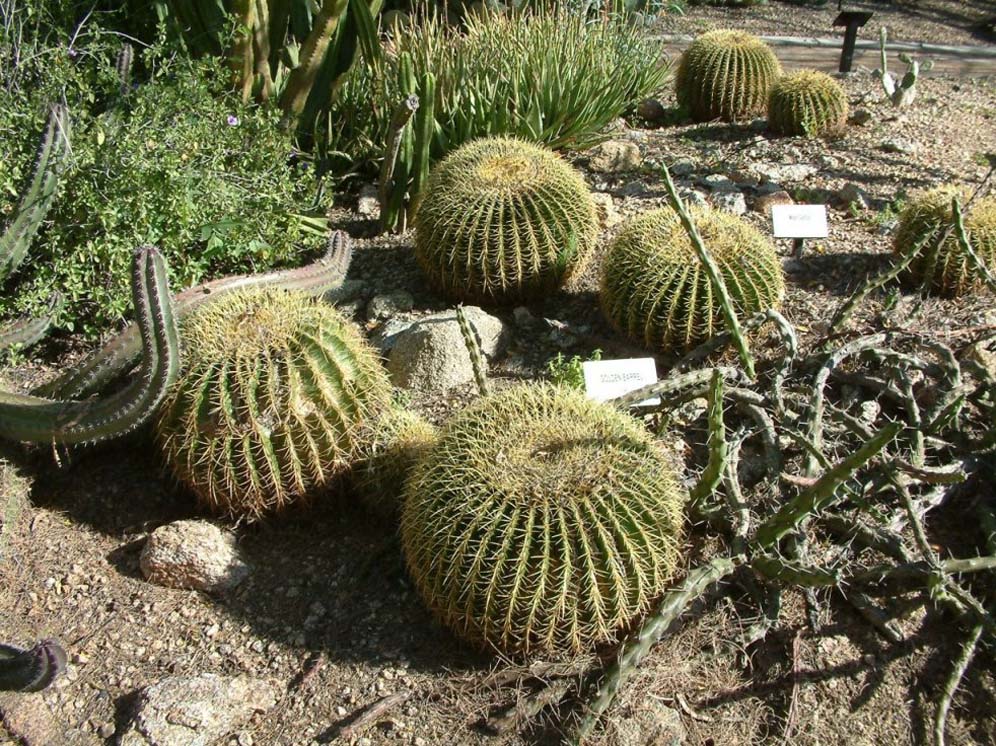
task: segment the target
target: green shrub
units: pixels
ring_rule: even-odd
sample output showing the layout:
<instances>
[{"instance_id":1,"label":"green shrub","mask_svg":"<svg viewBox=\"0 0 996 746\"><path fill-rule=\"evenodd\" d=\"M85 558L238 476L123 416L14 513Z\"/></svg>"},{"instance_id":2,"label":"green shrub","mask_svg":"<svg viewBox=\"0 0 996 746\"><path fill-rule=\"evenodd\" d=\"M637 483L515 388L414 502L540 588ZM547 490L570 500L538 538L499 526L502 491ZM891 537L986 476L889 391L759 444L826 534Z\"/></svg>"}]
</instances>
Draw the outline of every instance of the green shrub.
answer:
<instances>
[{"instance_id":1,"label":"green shrub","mask_svg":"<svg viewBox=\"0 0 996 746\"><path fill-rule=\"evenodd\" d=\"M580 391L548 384L525 384L479 399L445 424L438 443L421 461L408 480L401 524L401 540L409 571L422 598L443 623L467 640L505 652L528 654L587 650L612 640L665 590L681 562L683 507L687 497L678 480L675 467L640 424L614 407L589 401Z\"/></svg>"},{"instance_id":2,"label":"green shrub","mask_svg":"<svg viewBox=\"0 0 996 746\"><path fill-rule=\"evenodd\" d=\"M422 81L428 72L435 76L435 129L430 155L435 161L471 139L493 135L513 135L557 149L584 149L602 139L601 130L632 105L662 89L671 74L658 42L620 20L585 21L584 16L561 10L539 10L515 14L470 14L465 30L450 27L433 15L394 27L393 47L380 67L356 66L346 78L333 105L326 145L330 152L344 154L343 170L353 167L355 161L373 163L382 157L392 111L403 96L398 87L400 53L410 52L416 80Z\"/></svg>"},{"instance_id":3,"label":"green shrub","mask_svg":"<svg viewBox=\"0 0 996 746\"><path fill-rule=\"evenodd\" d=\"M9 158L0 159L0 221L12 213L31 170L33 155L52 96L67 91L73 127L73 156L49 222L32 246L30 266L22 267L18 292L0 302L0 314L21 313L42 307L55 289L66 299L61 326L95 335L120 319L129 307L127 284L129 261L135 247L148 243L158 246L169 261L173 285L177 290L213 275L257 270L298 261L299 252L321 245L322 238L300 214L312 199L300 165L291 167L293 148L290 138L279 129L275 110L243 105L236 95L223 92L227 73L220 64L151 55L145 60L152 78L122 99L110 99L118 84L113 69L113 55L80 54L84 61L63 60L64 50L52 50L52 66L39 89L0 90L0 139Z\"/></svg>"},{"instance_id":4,"label":"green shrub","mask_svg":"<svg viewBox=\"0 0 996 746\"><path fill-rule=\"evenodd\" d=\"M802 71L781 77L774 85L770 95L768 113L769 127L778 134L812 137L837 133L845 127L848 115L847 97L839 83L825 73L814 71Z\"/></svg>"},{"instance_id":5,"label":"green shrub","mask_svg":"<svg viewBox=\"0 0 996 746\"><path fill-rule=\"evenodd\" d=\"M675 211L668 208L643 213L626 224L611 245L604 260L600 299L605 315L617 329L652 350L672 351L686 349L725 329L720 307L709 278ZM735 216L710 209L692 208L692 217L722 276L738 315L743 319L759 311L779 306L784 293L784 281L780 260L772 243L750 224Z\"/></svg>"},{"instance_id":6,"label":"green shrub","mask_svg":"<svg viewBox=\"0 0 996 746\"><path fill-rule=\"evenodd\" d=\"M909 268L912 277L939 294L947 296L959 296L983 289L984 283L970 257L963 251L953 230L944 241L940 241L941 234L954 223L951 206L952 198L957 196L964 207L970 195L968 189L952 186L946 186L912 197L901 212L894 240L894 252L904 257L926 238L927 242ZM996 197L988 196L977 200L964 216L966 232L973 250L990 272L996 274Z\"/></svg>"},{"instance_id":7,"label":"green shrub","mask_svg":"<svg viewBox=\"0 0 996 746\"><path fill-rule=\"evenodd\" d=\"M575 355L568 359L559 351L556 356L548 361L546 369L552 384L583 390L584 386L583 360L579 355ZM597 361L601 360L602 353L601 349L594 349L588 361Z\"/></svg>"},{"instance_id":8,"label":"green shrub","mask_svg":"<svg viewBox=\"0 0 996 746\"><path fill-rule=\"evenodd\" d=\"M351 470L369 446L377 420L390 404L390 383L375 351L365 341L357 328L332 307L303 293L261 288L236 291L194 312L182 324L181 335L186 356L183 372L163 404L157 430L167 460L177 476L210 510L250 522L312 498L335 478Z\"/></svg>"},{"instance_id":9,"label":"green shrub","mask_svg":"<svg viewBox=\"0 0 996 746\"><path fill-rule=\"evenodd\" d=\"M675 80L678 101L687 108L695 121L701 122L716 119L732 122L738 122L765 113L771 88L782 72L781 65L769 47L756 37L746 32L726 30L716 30L704 34L695 39L682 56Z\"/></svg>"},{"instance_id":10,"label":"green shrub","mask_svg":"<svg viewBox=\"0 0 996 746\"><path fill-rule=\"evenodd\" d=\"M509 302L537 298L555 289L586 262L597 233L597 217L589 190L581 175L549 149L511 138L489 138L469 142L449 155L433 169L416 215L415 256L434 286L451 298L479 302Z\"/></svg>"}]
</instances>

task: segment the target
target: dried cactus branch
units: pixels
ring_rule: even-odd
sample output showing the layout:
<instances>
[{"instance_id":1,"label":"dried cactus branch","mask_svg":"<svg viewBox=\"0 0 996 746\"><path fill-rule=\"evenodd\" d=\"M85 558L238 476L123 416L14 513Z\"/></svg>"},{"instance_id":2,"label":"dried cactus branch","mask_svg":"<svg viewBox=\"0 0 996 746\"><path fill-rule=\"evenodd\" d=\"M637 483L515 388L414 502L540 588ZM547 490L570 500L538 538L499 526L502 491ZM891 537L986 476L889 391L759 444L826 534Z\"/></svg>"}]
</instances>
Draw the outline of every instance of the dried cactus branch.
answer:
<instances>
[{"instance_id":1,"label":"dried cactus branch","mask_svg":"<svg viewBox=\"0 0 996 746\"><path fill-rule=\"evenodd\" d=\"M934 746L945 746L946 741L945 734L947 718L953 698L974 656L984 628L980 623L973 626L967 638L962 645L959 656L955 661L950 675L946 681L938 702L934 722Z\"/></svg>"}]
</instances>

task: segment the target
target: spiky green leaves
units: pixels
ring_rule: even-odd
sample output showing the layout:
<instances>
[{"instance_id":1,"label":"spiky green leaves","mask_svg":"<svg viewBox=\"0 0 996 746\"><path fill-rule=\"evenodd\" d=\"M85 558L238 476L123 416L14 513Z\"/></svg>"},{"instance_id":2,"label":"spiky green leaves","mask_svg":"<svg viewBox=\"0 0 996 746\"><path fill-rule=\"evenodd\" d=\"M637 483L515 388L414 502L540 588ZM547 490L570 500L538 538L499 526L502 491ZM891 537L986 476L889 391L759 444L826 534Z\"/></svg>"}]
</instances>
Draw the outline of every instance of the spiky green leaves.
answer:
<instances>
[{"instance_id":1,"label":"spiky green leaves","mask_svg":"<svg viewBox=\"0 0 996 746\"><path fill-rule=\"evenodd\" d=\"M847 97L841 86L832 78L824 73L815 71L802 71L781 77L774 85L771 92L768 111L769 125L774 132L786 135L799 135L813 137L840 132L846 124L848 113Z\"/></svg>"},{"instance_id":2,"label":"spiky green leaves","mask_svg":"<svg viewBox=\"0 0 996 746\"><path fill-rule=\"evenodd\" d=\"M755 36L741 31L717 30L706 33L695 39L682 56L676 77L676 91L679 103L687 107L694 120L701 122L716 119L732 122L742 121L764 113L772 86L782 72L781 65L769 47Z\"/></svg>"},{"instance_id":3,"label":"spiky green leaves","mask_svg":"<svg viewBox=\"0 0 996 746\"><path fill-rule=\"evenodd\" d=\"M982 289L984 284L973 260L961 247L953 227L954 221L951 206L952 198L959 197L962 205L968 203L969 191L953 186L946 186L915 196L901 213L894 241L894 252L903 257L923 243L918 255L910 264L910 273L915 279L941 295L956 296ZM990 273L996 273L996 197L978 198L964 218L967 238L977 258L989 268ZM946 238L940 239L951 228Z\"/></svg>"},{"instance_id":4,"label":"spiky green leaves","mask_svg":"<svg viewBox=\"0 0 996 746\"><path fill-rule=\"evenodd\" d=\"M230 293L213 304L203 306L183 322L183 336L189 353L183 373L165 401L158 425L159 436L168 461L179 478L212 510L250 522L314 496L316 491L350 468L371 436L370 429L390 401L390 384L375 352L364 341L358 331L333 308L305 294L271 289L249 289Z\"/></svg>"},{"instance_id":5,"label":"spiky green leaves","mask_svg":"<svg viewBox=\"0 0 996 746\"><path fill-rule=\"evenodd\" d=\"M557 288L586 261L597 231L596 210L583 178L549 149L506 137L475 140L454 151L431 171L425 194L416 214L416 257L433 284L447 296L463 301L505 303L537 298Z\"/></svg>"},{"instance_id":6,"label":"spiky green leaves","mask_svg":"<svg viewBox=\"0 0 996 746\"><path fill-rule=\"evenodd\" d=\"M526 384L479 399L448 422L438 442L409 478L400 532L409 570L424 601L445 624L467 640L508 652L528 653L583 650L612 639L666 589L680 562L684 502L688 498L679 485L673 465L650 436L634 419L610 406L589 401L582 393L561 386Z\"/></svg>"},{"instance_id":7,"label":"spiky green leaves","mask_svg":"<svg viewBox=\"0 0 996 746\"><path fill-rule=\"evenodd\" d=\"M676 213L669 208L644 213L627 223L610 246L604 261L600 295L603 311L616 328L653 350L685 349L723 330L724 326L718 297ZM693 209L691 215L722 276L738 316L743 318L765 309L778 307L784 293L784 281L780 261L773 245L752 226L738 217L709 209Z\"/></svg>"}]
</instances>

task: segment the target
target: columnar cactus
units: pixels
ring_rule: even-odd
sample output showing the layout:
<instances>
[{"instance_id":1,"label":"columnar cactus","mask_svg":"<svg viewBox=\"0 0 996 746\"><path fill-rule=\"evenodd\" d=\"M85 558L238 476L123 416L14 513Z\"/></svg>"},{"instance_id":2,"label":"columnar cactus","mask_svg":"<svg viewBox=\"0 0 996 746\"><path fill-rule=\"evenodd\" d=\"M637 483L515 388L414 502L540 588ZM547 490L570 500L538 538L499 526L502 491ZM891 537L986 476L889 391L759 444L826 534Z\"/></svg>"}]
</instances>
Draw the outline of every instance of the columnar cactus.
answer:
<instances>
[{"instance_id":1,"label":"columnar cactus","mask_svg":"<svg viewBox=\"0 0 996 746\"><path fill-rule=\"evenodd\" d=\"M462 301L504 303L540 297L558 287L586 261L598 229L594 203L581 176L553 152L536 145L510 138L490 138L473 141L457 149L433 169L416 215L416 257L433 284L449 297Z\"/></svg>"},{"instance_id":2,"label":"columnar cactus","mask_svg":"<svg viewBox=\"0 0 996 746\"><path fill-rule=\"evenodd\" d=\"M439 439L408 479L401 523L401 539L409 571L422 598L442 622L473 643L511 653L548 653L585 650L612 640L667 588L681 561L684 493L672 463L655 440L634 419L609 405L592 402L579 391L547 384L522 384L479 399L445 424Z\"/></svg>"},{"instance_id":3,"label":"columnar cactus","mask_svg":"<svg viewBox=\"0 0 996 746\"><path fill-rule=\"evenodd\" d=\"M685 349L723 330L724 326L720 308L709 278L675 211L665 208L644 213L628 222L610 246L604 260L600 297L604 313L616 328L652 350L668 351ZM752 226L738 217L710 209L691 209L691 215L722 276L736 311L741 318L779 305L784 293L784 280L780 262L773 244Z\"/></svg>"},{"instance_id":4,"label":"columnar cactus","mask_svg":"<svg viewBox=\"0 0 996 746\"><path fill-rule=\"evenodd\" d=\"M911 276L942 296L957 296L983 289L984 283L972 259L963 251L953 228L942 241L942 234L954 225L951 201L958 196L963 206L969 198L968 190L952 186L944 186L914 197L901 213L894 240L894 252L900 256L905 256L926 241L909 266ZM971 247L977 256L989 269L990 273L996 274L996 196L977 199L964 218L966 233Z\"/></svg>"},{"instance_id":5,"label":"columnar cactus","mask_svg":"<svg viewBox=\"0 0 996 746\"><path fill-rule=\"evenodd\" d=\"M249 523L315 496L317 491L351 468L371 436L371 428L390 401L390 384L374 350L367 345L356 328L334 309L304 293L262 288L235 291L185 318L182 333L188 353L181 376L163 404L157 434L175 474L212 510Z\"/></svg>"},{"instance_id":6,"label":"columnar cactus","mask_svg":"<svg viewBox=\"0 0 996 746\"><path fill-rule=\"evenodd\" d=\"M781 65L769 47L755 36L741 31L717 30L706 33L695 39L682 56L676 76L676 90L679 103L687 107L694 120L701 122L716 119L732 122L742 121L764 113L767 107L771 87L782 72Z\"/></svg>"},{"instance_id":7,"label":"columnar cactus","mask_svg":"<svg viewBox=\"0 0 996 746\"><path fill-rule=\"evenodd\" d=\"M769 127L778 134L814 137L839 132L845 127L848 114L847 96L841 86L827 74L815 71L803 71L781 77L774 85L771 92L768 111Z\"/></svg>"}]
</instances>

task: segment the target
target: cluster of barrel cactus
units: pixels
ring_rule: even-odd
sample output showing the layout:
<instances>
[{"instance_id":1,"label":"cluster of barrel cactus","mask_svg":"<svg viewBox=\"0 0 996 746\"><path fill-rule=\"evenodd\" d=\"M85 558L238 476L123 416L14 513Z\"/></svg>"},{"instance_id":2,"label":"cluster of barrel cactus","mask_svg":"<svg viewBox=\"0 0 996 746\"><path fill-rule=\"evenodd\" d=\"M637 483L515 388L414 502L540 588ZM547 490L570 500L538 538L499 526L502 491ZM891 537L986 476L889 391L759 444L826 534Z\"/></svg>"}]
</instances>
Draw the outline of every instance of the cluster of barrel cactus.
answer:
<instances>
[{"instance_id":1,"label":"cluster of barrel cactus","mask_svg":"<svg viewBox=\"0 0 996 746\"><path fill-rule=\"evenodd\" d=\"M538 298L555 289L582 266L589 255L598 228L594 204L583 178L552 151L524 141L508 138L486 138L470 142L450 154L433 169L416 215L416 258L433 285L450 298L462 301L504 303Z\"/></svg>"},{"instance_id":2,"label":"cluster of barrel cactus","mask_svg":"<svg viewBox=\"0 0 996 746\"><path fill-rule=\"evenodd\" d=\"M603 311L616 328L652 350L668 351L685 349L724 329L718 296L676 212L668 207L644 213L627 223L610 246L604 261L600 295ZM784 279L780 261L772 243L746 221L733 215L706 208L692 209L693 219L721 274L737 312L742 317L778 306L784 293Z\"/></svg>"},{"instance_id":3,"label":"cluster of barrel cactus","mask_svg":"<svg viewBox=\"0 0 996 746\"><path fill-rule=\"evenodd\" d=\"M842 130L846 124L848 113L847 97L841 86L827 74L815 71L803 71L781 77L771 90L768 112L769 128L779 134L812 137L836 133Z\"/></svg>"},{"instance_id":4,"label":"cluster of barrel cactus","mask_svg":"<svg viewBox=\"0 0 996 746\"><path fill-rule=\"evenodd\" d=\"M945 186L914 196L901 213L894 240L894 252L900 257L906 257L912 252L916 252L909 265L910 275L918 282L941 295L958 296L982 289L984 285L983 272L986 268L991 275L996 274L996 197L991 196L978 199L964 218L964 226L967 240L970 244L967 250L957 235L952 201L957 198L963 206L967 203L970 195L967 189ZM980 269L977 263L981 263L985 269Z\"/></svg>"},{"instance_id":5,"label":"cluster of barrel cactus","mask_svg":"<svg viewBox=\"0 0 996 746\"><path fill-rule=\"evenodd\" d=\"M772 87L782 73L781 65L769 47L757 37L743 31L715 30L704 34L695 39L682 56L675 79L678 102L686 107L694 120L700 122L718 119L730 122L740 122L765 113Z\"/></svg>"}]
</instances>

